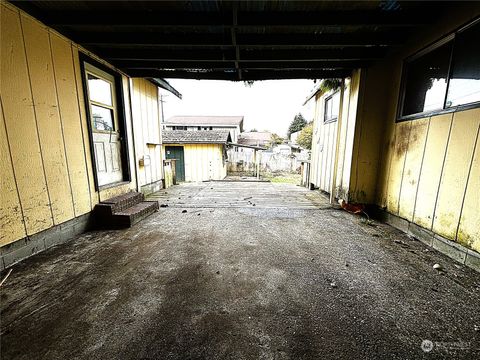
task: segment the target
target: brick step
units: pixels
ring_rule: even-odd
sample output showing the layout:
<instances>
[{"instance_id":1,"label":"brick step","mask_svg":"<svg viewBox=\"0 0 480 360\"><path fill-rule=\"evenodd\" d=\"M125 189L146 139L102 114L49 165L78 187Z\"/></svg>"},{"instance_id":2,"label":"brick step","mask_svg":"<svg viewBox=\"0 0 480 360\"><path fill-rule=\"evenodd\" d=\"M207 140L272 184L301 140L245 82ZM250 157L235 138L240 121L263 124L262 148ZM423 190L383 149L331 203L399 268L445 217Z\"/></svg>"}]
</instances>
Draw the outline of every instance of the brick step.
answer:
<instances>
[{"instance_id":1,"label":"brick step","mask_svg":"<svg viewBox=\"0 0 480 360\"><path fill-rule=\"evenodd\" d=\"M143 201L119 212L117 212L111 217L113 227L117 228L130 227L152 214L158 210L159 206L157 201Z\"/></svg>"},{"instance_id":2,"label":"brick step","mask_svg":"<svg viewBox=\"0 0 480 360\"><path fill-rule=\"evenodd\" d=\"M101 202L95 206L95 210L96 216L101 218L105 217L109 217L130 207L144 201L144 196L142 193L134 192L128 192L128 193L121 195L105 200Z\"/></svg>"}]
</instances>

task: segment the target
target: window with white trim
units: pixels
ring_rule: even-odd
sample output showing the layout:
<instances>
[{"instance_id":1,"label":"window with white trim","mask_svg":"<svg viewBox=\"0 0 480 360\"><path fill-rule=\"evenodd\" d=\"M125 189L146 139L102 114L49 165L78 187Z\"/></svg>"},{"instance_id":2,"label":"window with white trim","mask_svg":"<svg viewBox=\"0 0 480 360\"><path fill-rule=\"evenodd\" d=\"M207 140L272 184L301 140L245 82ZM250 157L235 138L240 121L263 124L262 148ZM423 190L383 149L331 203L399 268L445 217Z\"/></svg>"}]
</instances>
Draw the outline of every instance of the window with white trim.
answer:
<instances>
[{"instance_id":1,"label":"window with white trim","mask_svg":"<svg viewBox=\"0 0 480 360\"><path fill-rule=\"evenodd\" d=\"M325 99L325 104L324 121L325 123L337 121L338 119L339 111L340 99L340 95L338 91L337 92L333 94Z\"/></svg>"}]
</instances>

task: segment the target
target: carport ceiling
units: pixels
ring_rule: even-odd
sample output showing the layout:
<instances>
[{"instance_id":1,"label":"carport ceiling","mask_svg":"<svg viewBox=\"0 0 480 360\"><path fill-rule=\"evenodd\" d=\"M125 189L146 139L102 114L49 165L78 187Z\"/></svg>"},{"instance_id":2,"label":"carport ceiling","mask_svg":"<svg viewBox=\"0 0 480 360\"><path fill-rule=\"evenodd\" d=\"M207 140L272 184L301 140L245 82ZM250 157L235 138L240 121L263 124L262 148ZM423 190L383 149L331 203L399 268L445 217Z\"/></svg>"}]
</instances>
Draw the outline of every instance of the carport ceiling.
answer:
<instances>
[{"instance_id":1,"label":"carport ceiling","mask_svg":"<svg viewBox=\"0 0 480 360\"><path fill-rule=\"evenodd\" d=\"M16 5L132 76L147 77L239 80L284 79L293 78L329 78L347 76L353 68L366 67L406 41L408 37L450 5L446 3L430 3L394 1L345 2L333 1L158 1L11 1Z\"/></svg>"}]
</instances>

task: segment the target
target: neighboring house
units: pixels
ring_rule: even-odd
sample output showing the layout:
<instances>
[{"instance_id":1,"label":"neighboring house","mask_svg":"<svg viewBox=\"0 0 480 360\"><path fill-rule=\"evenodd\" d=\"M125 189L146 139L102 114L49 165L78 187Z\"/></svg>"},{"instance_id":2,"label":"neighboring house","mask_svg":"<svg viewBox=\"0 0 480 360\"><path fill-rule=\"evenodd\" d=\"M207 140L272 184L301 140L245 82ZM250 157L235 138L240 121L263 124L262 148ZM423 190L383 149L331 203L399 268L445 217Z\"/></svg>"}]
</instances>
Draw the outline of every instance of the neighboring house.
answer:
<instances>
[{"instance_id":1,"label":"neighboring house","mask_svg":"<svg viewBox=\"0 0 480 360\"><path fill-rule=\"evenodd\" d=\"M227 153L226 149L227 143L231 142L230 132L226 130L196 131L172 130L165 130L163 133L163 151L166 159L175 159L176 180L180 182L184 181L193 182L212 180L220 180L225 178L227 174Z\"/></svg>"},{"instance_id":2,"label":"neighboring house","mask_svg":"<svg viewBox=\"0 0 480 360\"><path fill-rule=\"evenodd\" d=\"M244 116L173 116L165 121L164 126L165 130L177 130L200 131L223 130L229 130L232 142L237 142L239 134L243 131L243 126Z\"/></svg>"},{"instance_id":3,"label":"neighboring house","mask_svg":"<svg viewBox=\"0 0 480 360\"><path fill-rule=\"evenodd\" d=\"M292 144L297 144L297 140L299 135L301 131L301 130L290 134L290 140Z\"/></svg>"},{"instance_id":4,"label":"neighboring house","mask_svg":"<svg viewBox=\"0 0 480 360\"><path fill-rule=\"evenodd\" d=\"M434 25L428 26L408 43L390 56L365 69L354 70L338 90L326 90L321 86L310 96L316 103L310 175L310 185L331 193L332 201L336 198L354 203L375 204L379 217L465 264L480 267L480 217L479 206L480 178L480 54L477 50L480 33L480 20L464 8L459 8L452 14L447 14Z\"/></svg>"},{"instance_id":5,"label":"neighboring house","mask_svg":"<svg viewBox=\"0 0 480 360\"><path fill-rule=\"evenodd\" d=\"M288 144L280 144L278 145L277 145L272 148L273 153L284 155L288 156L292 154L292 147Z\"/></svg>"},{"instance_id":6,"label":"neighboring house","mask_svg":"<svg viewBox=\"0 0 480 360\"><path fill-rule=\"evenodd\" d=\"M99 202L140 189L144 185L155 183L162 179L158 103L158 79L133 78L83 48L11 4L1 1L0 6L1 21L0 124L1 196L0 217L0 269L33 254L64 241L89 228L94 208ZM148 155L149 165L144 164Z\"/></svg>"},{"instance_id":7,"label":"neighboring house","mask_svg":"<svg viewBox=\"0 0 480 360\"><path fill-rule=\"evenodd\" d=\"M244 132L240 134L240 135L237 141L238 144L245 145L265 147L269 146L271 141L272 133L268 132ZM239 148L239 151L248 151L248 148Z\"/></svg>"}]
</instances>

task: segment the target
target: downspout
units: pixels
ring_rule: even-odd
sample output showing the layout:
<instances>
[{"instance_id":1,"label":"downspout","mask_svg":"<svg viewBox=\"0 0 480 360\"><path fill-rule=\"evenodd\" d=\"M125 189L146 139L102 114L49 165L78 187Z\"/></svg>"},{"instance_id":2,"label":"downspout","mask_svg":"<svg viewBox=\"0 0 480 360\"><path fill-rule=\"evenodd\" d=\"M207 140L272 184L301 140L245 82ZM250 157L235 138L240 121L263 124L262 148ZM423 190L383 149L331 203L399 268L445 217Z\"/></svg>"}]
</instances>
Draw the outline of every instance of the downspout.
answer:
<instances>
[{"instance_id":1,"label":"downspout","mask_svg":"<svg viewBox=\"0 0 480 360\"><path fill-rule=\"evenodd\" d=\"M129 85L128 92L129 100L130 116L131 120L132 136L133 147L134 163L136 183L136 191L140 193L140 188L138 174L138 164L137 151L135 141L134 120L132 108L133 107L132 98L131 92L133 88L132 83L132 78L129 77L128 80Z\"/></svg>"},{"instance_id":2,"label":"downspout","mask_svg":"<svg viewBox=\"0 0 480 360\"><path fill-rule=\"evenodd\" d=\"M336 141L335 148L334 165L330 191L330 204L333 205L335 201L335 195L334 193L336 188L337 172L339 156L340 134L341 134L343 113L343 104L344 96L345 80L346 79L342 78L340 93L339 116L338 115L337 126Z\"/></svg>"}]
</instances>

